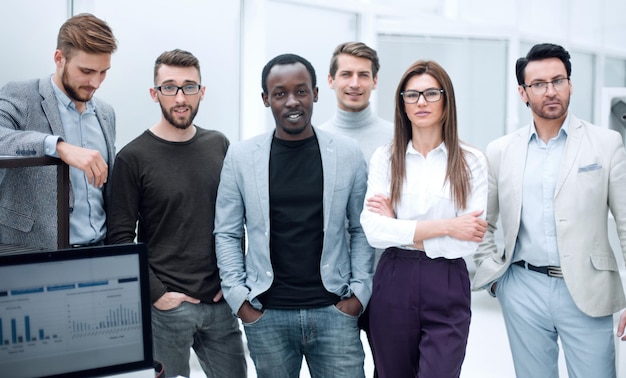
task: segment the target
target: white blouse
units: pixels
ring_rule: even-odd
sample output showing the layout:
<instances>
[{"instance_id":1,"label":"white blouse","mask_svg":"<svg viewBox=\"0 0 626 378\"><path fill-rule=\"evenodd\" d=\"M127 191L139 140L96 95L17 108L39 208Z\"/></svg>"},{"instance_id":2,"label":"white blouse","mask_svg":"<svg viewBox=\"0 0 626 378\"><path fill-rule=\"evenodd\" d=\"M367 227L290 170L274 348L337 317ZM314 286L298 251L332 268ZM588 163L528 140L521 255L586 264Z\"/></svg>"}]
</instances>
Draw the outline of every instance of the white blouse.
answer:
<instances>
[{"instance_id":1,"label":"white blouse","mask_svg":"<svg viewBox=\"0 0 626 378\"><path fill-rule=\"evenodd\" d=\"M375 248L402 247L412 245L417 222L422 220L449 219L477 210L485 210L480 217L486 219L488 185L488 165L484 154L477 149L466 145L461 145L468 153L466 157L471 173L471 193L467 200L467 209L457 209L451 196L449 183L444 181L446 171L448 151L443 142L424 157L408 143L406 155L406 176L399 203L395 209L396 218L391 218L369 211L364 203L360 219L369 244ZM379 147L374 153L369 164L368 186L365 201L378 193L390 197L390 158L391 144ZM479 243L463 241L447 236L423 240L425 252L431 258L442 257L452 259L470 255L475 252Z\"/></svg>"}]
</instances>

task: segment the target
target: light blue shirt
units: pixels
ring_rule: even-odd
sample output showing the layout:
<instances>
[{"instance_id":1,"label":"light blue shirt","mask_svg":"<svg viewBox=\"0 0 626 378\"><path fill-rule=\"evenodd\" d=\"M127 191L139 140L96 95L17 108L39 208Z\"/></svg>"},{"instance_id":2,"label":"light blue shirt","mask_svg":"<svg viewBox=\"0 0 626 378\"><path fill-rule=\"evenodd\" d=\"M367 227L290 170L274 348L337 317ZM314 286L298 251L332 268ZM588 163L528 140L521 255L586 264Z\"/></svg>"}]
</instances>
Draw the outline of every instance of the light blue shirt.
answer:
<instances>
[{"instance_id":1,"label":"light blue shirt","mask_svg":"<svg viewBox=\"0 0 626 378\"><path fill-rule=\"evenodd\" d=\"M106 233L106 216L104 207L103 190L88 183L86 175L79 168L70 167L70 181L74 199L73 206L70 210L70 244L89 244L103 240ZM98 150L105 161L109 165L109 158L103 132L96 116L95 106L91 101L87 101L85 111L79 113L71 99L52 81L65 134L63 140L70 144L93 150ZM56 150L56 144L59 139L58 135L45 139L45 149L47 155L58 157Z\"/></svg>"},{"instance_id":2,"label":"light blue shirt","mask_svg":"<svg viewBox=\"0 0 626 378\"><path fill-rule=\"evenodd\" d=\"M565 120L557 135L546 143L538 137L535 127L533 123L529 141L523 181L523 192L520 227L514 253L513 261L524 260L530 264L538 266L560 266L554 212L554 200L556 184L559 174L561 161L564 154L568 132L569 115Z\"/></svg>"}]
</instances>

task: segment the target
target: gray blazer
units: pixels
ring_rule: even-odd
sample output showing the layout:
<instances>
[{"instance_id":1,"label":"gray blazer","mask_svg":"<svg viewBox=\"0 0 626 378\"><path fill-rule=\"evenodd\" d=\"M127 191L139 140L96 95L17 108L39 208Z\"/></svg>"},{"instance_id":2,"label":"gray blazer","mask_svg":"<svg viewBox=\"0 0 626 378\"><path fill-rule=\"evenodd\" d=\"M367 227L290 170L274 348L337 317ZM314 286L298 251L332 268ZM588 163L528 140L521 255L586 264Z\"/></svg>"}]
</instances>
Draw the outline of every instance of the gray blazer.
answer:
<instances>
[{"instance_id":1,"label":"gray blazer","mask_svg":"<svg viewBox=\"0 0 626 378\"><path fill-rule=\"evenodd\" d=\"M0 244L15 244L39 248L56 249L57 244L56 195L56 167L25 168L0 170ZM0 89L0 155L44 157L44 138L49 135L64 136L64 131L50 76L44 78L20 82L12 82ZM111 106L94 98L96 113L107 145L109 165L108 173L110 177L115 156L115 114ZM73 207L73 195L70 193L70 207Z\"/></svg>"},{"instance_id":2,"label":"gray blazer","mask_svg":"<svg viewBox=\"0 0 626 378\"><path fill-rule=\"evenodd\" d=\"M610 209L616 221L622 252L626 255L626 154L621 137L617 132L589 124L570 115L569 132L554 195L554 213L557 231L557 241L563 277L574 301L582 312L595 317L613 314L626 306L617 260L608 240L608 213ZM530 130L529 125L490 143L485 151L490 164L488 205L487 210L488 231L474 256L477 266L473 281L473 289L479 289L499 278L510 267L520 225L522 198L522 184ZM501 221L504 240L504 250L498 250L494 240L494 232L499 215Z\"/></svg>"},{"instance_id":3,"label":"gray blazer","mask_svg":"<svg viewBox=\"0 0 626 378\"><path fill-rule=\"evenodd\" d=\"M216 241L216 253L224 297L235 314L246 299L259 310L262 304L255 298L270 288L274 276L270 258L269 177L269 160L273 132L230 145L224 163L216 203L215 233ZM370 298L373 272L374 249L369 246L360 224L360 217L367 185L367 172L366 163L357 143L349 138L338 136L315 129L320 149L323 171L323 184L324 239L320 267L323 285L329 291L345 299L354 294L365 308ZM244 257L241 246L241 241L246 225L248 250Z\"/></svg>"}]
</instances>

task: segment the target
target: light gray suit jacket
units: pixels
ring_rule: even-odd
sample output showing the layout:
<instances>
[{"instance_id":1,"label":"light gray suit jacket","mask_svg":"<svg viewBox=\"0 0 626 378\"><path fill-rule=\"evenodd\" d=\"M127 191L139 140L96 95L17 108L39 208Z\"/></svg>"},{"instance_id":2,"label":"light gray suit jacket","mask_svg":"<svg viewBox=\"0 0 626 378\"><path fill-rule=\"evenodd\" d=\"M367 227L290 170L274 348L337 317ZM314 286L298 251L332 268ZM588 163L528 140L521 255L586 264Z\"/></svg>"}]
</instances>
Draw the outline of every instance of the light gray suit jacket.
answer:
<instances>
[{"instance_id":1,"label":"light gray suit jacket","mask_svg":"<svg viewBox=\"0 0 626 378\"><path fill-rule=\"evenodd\" d=\"M224 296L235 314L246 299L259 310L262 306L256 297L270 288L274 277L270 256L269 181L269 160L273 132L230 145L224 161L216 203L215 235L216 239L216 252ZM354 140L315 129L321 154L324 187L323 193L324 238L320 267L322 282L327 290L345 299L354 293L365 309L370 297L373 272L374 249L369 246L360 224L360 217L367 185L367 168L362 152ZM248 250L244 257L241 246L241 241L246 225ZM346 232L347 223L349 238Z\"/></svg>"},{"instance_id":2,"label":"light gray suit jacket","mask_svg":"<svg viewBox=\"0 0 626 378\"><path fill-rule=\"evenodd\" d=\"M589 124L570 115L569 131L554 195L554 214L557 231L557 241L563 277L574 301L581 311L595 317L613 314L626 306L626 302L615 256L608 241L608 213L610 209L616 221L622 252L626 254L626 155L620 134L614 131ZM497 279L507 270L511 263L520 225L522 198L522 186L530 129L530 125L489 143L486 153L490 166L487 220L489 224L484 240L474 257L478 267L473 280L473 290L480 289ZM499 214L504 238L504 250L498 250L494 240L494 233Z\"/></svg>"},{"instance_id":3,"label":"light gray suit jacket","mask_svg":"<svg viewBox=\"0 0 626 378\"><path fill-rule=\"evenodd\" d=\"M25 168L0 170L0 243L22 245L38 248L57 249L56 167ZM10 83L0 89L0 155L44 157L44 138L51 134L63 137L64 131L56 99L50 77ZM94 98L96 114L106 141L108 153L108 171L110 180L115 153L115 115L111 106ZM70 207L73 207L73 196L71 192L70 197Z\"/></svg>"}]
</instances>

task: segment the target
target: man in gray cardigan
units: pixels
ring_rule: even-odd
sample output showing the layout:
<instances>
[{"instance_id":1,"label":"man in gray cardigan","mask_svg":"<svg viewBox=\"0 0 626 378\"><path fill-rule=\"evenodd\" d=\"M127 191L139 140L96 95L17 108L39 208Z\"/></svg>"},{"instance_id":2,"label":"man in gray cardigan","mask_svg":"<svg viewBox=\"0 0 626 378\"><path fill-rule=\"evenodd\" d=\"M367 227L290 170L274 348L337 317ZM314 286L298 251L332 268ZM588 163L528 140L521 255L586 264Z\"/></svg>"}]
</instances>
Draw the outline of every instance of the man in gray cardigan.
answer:
<instances>
[{"instance_id":1,"label":"man in gray cardigan","mask_svg":"<svg viewBox=\"0 0 626 378\"><path fill-rule=\"evenodd\" d=\"M115 155L115 116L112 107L92 97L110 69L111 56L118 46L110 28L105 22L90 14L79 14L67 20L60 28L54 58L56 69L51 77L20 82L12 82L0 89L0 155L41 157L46 156L58 157L70 166L70 245L83 246L103 243L106 232L104 204L105 190ZM56 210L56 167L34 167L0 170L0 244L12 244L38 248L53 249L57 247Z\"/></svg>"}]
</instances>

